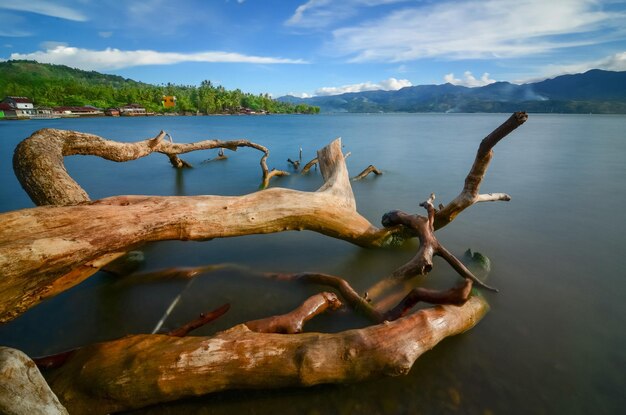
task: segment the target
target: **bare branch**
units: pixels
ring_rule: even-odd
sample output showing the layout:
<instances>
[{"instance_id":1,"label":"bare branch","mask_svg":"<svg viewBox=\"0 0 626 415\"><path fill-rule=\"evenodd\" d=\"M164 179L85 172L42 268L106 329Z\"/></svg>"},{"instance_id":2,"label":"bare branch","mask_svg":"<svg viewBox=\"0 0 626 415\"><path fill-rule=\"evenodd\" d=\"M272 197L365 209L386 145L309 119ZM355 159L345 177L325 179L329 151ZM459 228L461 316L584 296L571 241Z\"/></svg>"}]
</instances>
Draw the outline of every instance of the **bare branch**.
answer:
<instances>
[{"instance_id":1,"label":"bare branch","mask_svg":"<svg viewBox=\"0 0 626 415\"><path fill-rule=\"evenodd\" d=\"M370 165L366 168L360 173L351 180L355 181L360 180L366 177L371 173L373 173L376 175L382 175L383 173L373 165Z\"/></svg>"},{"instance_id":2,"label":"bare branch","mask_svg":"<svg viewBox=\"0 0 626 415\"><path fill-rule=\"evenodd\" d=\"M516 112L506 121L486 137L484 138L479 146L474 162L465 180L464 188L458 196L447 205L437 212L435 220L435 229L438 229L448 224L461 212L468 207L479 201L479 189L492 157L493 153L492 149L498 142L525 122L529 116L524 112ZM496 199L506 201L511 197Z\"/></svg>"},{"instance_id":3,"label":"bare branch","mask_svg":"<svg viewBox=\"0 0 626 415\"><path fill-rule=\"evenodd\" d=\"M335 310L341 307L342 303L334 293L322 292L309 297L304 303L294 310L287 314L251 321L244 324L252 331L260 333L276 333L293 334L302 332L304 324L314 317L328 310Z\"/></svg>"},{"instance_id":4,"label":"bare branch","mask_svg":"<svg viewBox=\"0 0 626 415\"><path fill-rule=\"evenodd\" d=\"M313 166L317 165L318 161L318 157L314 158L306 164L303 168L301 172L301 174L307 174Z\"/></svg>"},{"instance_id":5,"label":"bare branch","mask_svg":"<svg viewBox=\"0 0 626 415\"><path fill-rule=\"evenodd\" d=\"M192 331L205 325L215 320L220 317L227 312L230 308L230 304L225 304L210 312L206 313L202 313L198 318L193 320L185 325L178 328L167 333L167 335L175 337L183 337Z\"/></svg>"}]
</instances>

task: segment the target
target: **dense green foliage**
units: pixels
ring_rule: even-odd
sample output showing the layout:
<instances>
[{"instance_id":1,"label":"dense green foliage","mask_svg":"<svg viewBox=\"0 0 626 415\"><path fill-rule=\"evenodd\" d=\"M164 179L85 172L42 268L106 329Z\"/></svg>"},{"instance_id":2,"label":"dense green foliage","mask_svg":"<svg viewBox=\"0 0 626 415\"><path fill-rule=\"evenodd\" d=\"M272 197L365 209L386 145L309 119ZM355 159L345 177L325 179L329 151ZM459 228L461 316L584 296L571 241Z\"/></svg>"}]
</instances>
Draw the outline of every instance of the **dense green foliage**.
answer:
<instances>
[{"instance_id":1,"label":"dense green foliage","mask_svg":"<svg viewBox=\"0 0 626 415\"><path fill-rule=\"evenodd\" d=\"M200 86L189 86L169 84L159 86L138 82L118 76L101 74L94 71L85 71L61 65L42 64L32 61L9 61L0 63L0 97L9 96L25 96L31 98L37 106L47 107L64 106L82 106L89 105L103 109L122 106L131 103L139 104L153 112L184 112L214 114L239 112L240 108L247 108L256 112L265 111L269 113L319 113L319 108L302 103L294 104L276 101L266 94L255 95L237 90L227 90L221 86L215 86L209 81L203 81ZM163 108L162 99L164 95L176 95L177 103L175 108Z\"/></svg>"}]
</instances>

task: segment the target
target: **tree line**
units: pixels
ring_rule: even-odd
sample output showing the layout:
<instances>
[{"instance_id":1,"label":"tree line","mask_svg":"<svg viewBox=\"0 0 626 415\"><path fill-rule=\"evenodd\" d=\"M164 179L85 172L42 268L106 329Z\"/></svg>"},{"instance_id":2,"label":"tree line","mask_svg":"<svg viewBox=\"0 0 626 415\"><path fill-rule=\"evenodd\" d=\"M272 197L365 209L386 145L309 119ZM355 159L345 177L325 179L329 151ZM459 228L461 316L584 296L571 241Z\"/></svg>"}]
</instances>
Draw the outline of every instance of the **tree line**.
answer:
<instances>
[{"instance_id":1,"label":"tree line","mask_svg":"<svg viewBox=\"0 0 626 415\"><path fill-rule=\"evenodd\" d=\"M273 99L267 94L254 94L242 92L240 89L228 90L205 79L199 86L170 84L156 85L147 84L120 77L75 69L60 65L41 64L31 61L8 61L0 64L0 96L25 96L31 98L36 106L45 107L70 106L84 106L89 105L99 108L115 108L131 103L142 105L149 111L161 113L174 112L185 112L209 114L235 113L244 108L257 112L280 113L298 113L317 114L320 108L302 103L294 104L282 102ZM162 103L164 96L176 96L176 107L165 109Z\"/></svg>"}]
</instances>

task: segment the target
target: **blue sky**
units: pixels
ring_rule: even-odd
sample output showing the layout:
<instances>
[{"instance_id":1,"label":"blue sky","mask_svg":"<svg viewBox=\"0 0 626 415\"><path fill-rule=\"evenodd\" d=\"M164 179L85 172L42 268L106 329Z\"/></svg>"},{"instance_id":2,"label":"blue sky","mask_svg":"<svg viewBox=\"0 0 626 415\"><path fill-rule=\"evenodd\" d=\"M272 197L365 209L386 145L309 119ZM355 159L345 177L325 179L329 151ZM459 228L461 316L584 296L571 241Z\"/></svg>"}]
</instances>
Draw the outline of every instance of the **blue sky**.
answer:
<instances>
[{"instance_id":1,"label":"blue sky","mask_svg":"<svg viewBox=\"0 0 626 415\"><path fill-rule=\"evenodd\" d=\"M0 59L29 59L118 75L153 84L171 83L197 86L205 78L230 89L239 88L246 92L269 93L276 97L290 93L298 96L335 94L343 92L377 89L397 89L410 85L451 83L478 87L498 80L520 83L591 69L626 70L626 2L610 0L223 0L55 0L0 0Z\"/></svg>"}]
</instances>

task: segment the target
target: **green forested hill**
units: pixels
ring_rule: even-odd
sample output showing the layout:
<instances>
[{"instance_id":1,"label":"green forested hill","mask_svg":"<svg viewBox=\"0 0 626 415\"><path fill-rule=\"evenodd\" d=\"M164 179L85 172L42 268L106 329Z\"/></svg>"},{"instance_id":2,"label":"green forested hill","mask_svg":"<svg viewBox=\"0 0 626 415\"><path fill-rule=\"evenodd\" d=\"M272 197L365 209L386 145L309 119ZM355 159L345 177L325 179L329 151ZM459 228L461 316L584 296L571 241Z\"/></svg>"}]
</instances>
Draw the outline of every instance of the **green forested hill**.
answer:
<instances>
[{"instance_id":1,"label":"green forested hill","mask_svg":"<svg viewBox=\"0 0 626 415\"><path fill-rule=\"evenodd\" d=\"M150 111L158 112L175 111L194 112L199 111L206 114L233 112L242 107L257 111L263 110L272 113L317 113L319 109L303 103L293 104L279 102L271 98L267 94L255 95L236 90L227 90L220 86L215 86L209 81L203 81L200 86L189 86L168 84L158 86L139 82L113 75L107 75L92 71L85 71L61 65L41 64L34 61L13 61L0 62L0 99L5 96L25 96L33 99L36 106L79 106L90 105L100 108L116 107L131 103L136 103L144 106ZM166 110L162 105L163 95L174 95L178 99L176 108Z\"/></svg>"}]
</instances>

